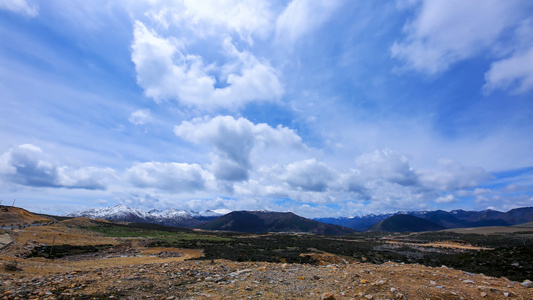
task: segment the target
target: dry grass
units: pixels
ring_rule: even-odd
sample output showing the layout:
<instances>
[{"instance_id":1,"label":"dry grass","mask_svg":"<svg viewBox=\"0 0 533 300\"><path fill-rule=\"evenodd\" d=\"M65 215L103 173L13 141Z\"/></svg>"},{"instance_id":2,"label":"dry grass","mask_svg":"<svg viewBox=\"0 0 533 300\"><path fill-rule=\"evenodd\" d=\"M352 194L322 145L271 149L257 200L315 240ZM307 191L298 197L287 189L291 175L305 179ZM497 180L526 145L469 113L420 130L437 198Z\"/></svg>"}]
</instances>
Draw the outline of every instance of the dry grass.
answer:
<instances>
[{"instance_id":1,"label":"dry grass","mask_svg":"<svg viewBox=\"0 0 533 300\"><path fill-rule=\"evenodd\" d=\"M533 223L528 223L512 226L490 226L486 227L468 228L464 228L448 229L442 231L446 232L451 232L465 234L487 234L502 233L506 233L527 232L533 234Z\"/></svg>"},{"instance_id":2,"label":"dry grass","mask_svg":"<svg viewBox=\"0 0 533 300\"><path fill-rule=\"evenodd\" d=\"M51 219L36 215L24 209L19 208L10 206L0 206L0 227L6 226L17 225L30 224L36 222L46 223L52 221Z\"/></svg>"}]
</instances>

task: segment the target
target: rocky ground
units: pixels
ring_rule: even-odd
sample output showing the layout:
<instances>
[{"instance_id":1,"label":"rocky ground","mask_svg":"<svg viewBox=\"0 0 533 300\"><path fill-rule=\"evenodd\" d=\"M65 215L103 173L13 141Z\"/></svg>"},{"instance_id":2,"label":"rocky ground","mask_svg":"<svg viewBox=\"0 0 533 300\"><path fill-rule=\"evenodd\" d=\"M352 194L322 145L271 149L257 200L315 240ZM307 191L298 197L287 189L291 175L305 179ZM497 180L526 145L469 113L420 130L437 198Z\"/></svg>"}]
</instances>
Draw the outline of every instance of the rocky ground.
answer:
<instances>
[{"instance_id":1,"label":"rocky ground","mask_svg":"<svg viewBox=\"0 0 533 300\"><path fill-rule=\"evenodd\" d=\"M23 271L7 271L0 275L0 299L81 299L109 299L113 298L128 299L339 299L474 299L482 298L493 299L513 298L518 299L533 299L533 289L503 278L494 278L477 274L471 274L443 267L439 268L430 268L418 265L406 265L394 263L379 265L360 263L334 264L319 266L273 263L237 263L229 261L216 260L214 261L177 261L133 264L104 267L90 267L66 270L59 272L24 272L24 262L19 266Z\"/></svg>"},{"instance_id":2,"label":"rocky ground","mask_svg":"<svg viewBox=\"0 0 533 300\"><path fill-rule=\"evenodd\" d=\"M255 262L236 262L225 260L188 260L202 256L202 249L147 248L137 240L106 238L75 228L53 226L5 231L15 241L0 251L0 299L213 299L507 299L533 299L533 284L529 282L514 282L504 278L496 278L478 274L473 274L445 267L433 268L415 264L387 263L379 265L349 261L330 254L311 254L322 263L318 265ZM68 242L74 244L93 245L109 244L113 247L94 254L86 254L50 260L41 257L23 258L22 254L27 253L35 246L49 243L53 238L57 244Z\"/></svg>"}]
</instances>

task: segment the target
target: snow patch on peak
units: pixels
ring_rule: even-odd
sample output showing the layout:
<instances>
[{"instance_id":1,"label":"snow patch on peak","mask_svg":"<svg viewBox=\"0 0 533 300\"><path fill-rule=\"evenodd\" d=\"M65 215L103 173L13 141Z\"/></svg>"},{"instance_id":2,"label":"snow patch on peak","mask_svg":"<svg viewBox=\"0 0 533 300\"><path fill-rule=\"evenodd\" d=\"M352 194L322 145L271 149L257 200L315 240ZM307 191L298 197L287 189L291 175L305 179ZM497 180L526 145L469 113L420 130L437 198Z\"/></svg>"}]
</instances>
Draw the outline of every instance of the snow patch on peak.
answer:
<instances>
[{"instance_id":1,"label":"snow patch on peak","mask_svg":"<svg viewBox=\"0 0 533 300\"><path fill-rule=\"evenodd\" d=\"M197 213L200 215L198 216L207 217L215 217L224 215L229 213L232 211L225 209L217 209L213 210L207 210L203 212Z\"/></svg>"},{"instance_id":2,"label":"snow patch on peak","mask_svg":"<svg viewBox=\"0 0 533 300\"><path fill-rule=\"evenodd\" d=\"M226 209L221 209L209 210L201 212L171 208L163 210L159 209L153 209L147 212L140 209L128 207L122 204L111 207L96 209L90 209L88 210L75 212L67 215L69 217L86 217L98 219L116 220L138 222L146 222L162 224L173 224L177 222L189 220L197 222L196 218L214 218L232 212Z\"/></svg>"}]
</instances>

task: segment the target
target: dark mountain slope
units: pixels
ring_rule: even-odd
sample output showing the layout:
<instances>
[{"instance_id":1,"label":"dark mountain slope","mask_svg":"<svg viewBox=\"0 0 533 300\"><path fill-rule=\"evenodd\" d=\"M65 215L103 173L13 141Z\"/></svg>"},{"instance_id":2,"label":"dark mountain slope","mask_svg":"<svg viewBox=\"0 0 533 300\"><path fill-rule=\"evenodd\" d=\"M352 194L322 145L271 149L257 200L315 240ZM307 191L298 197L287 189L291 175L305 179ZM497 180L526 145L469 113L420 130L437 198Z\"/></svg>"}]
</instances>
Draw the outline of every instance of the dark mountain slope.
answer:
<instances>
[{"instance_id":1,"label":"dark mountain slope","mask_svg":"<svg viewBox=\"0 0 533 300\"><path fill-rule=\"evenodd\" d=\"M327 224L301 217L291 213L268 212L258 211L235 211L195 227L208 230L219 230L243 232L255 233L278 232L299 232L329 235L342 235L355 232L355 230L348 228L336 225Z\"/></svg>"},{"instance_id":2,"label":"dark mountain slope","mask_svg":"<svg viewBox=\"0 0 533 300\"><path fill-rule=\"evenodd\" d=\"M430 221L410 215L400 214L388 218L377 223L370 228L369 231L401 232L411 232L432 231L444 229L444 227L440 225Z\"/></svg>"},{"instance_id":3,"label":"dark mountain slope","mask_svg":"<svg viewBox=\"0 0 533 300\"><path fill-rule=\"evenodd\" d=\"M363 231L382 220L394 215L402 214L406 214L424 219L438 224L446 228L463 228L493 226L506 226L519 224L529 222L533 222L533 207L524 207L511 210L507 212L501 212L493 210L476 211L454 210L449 212L441 210L433 211L417 211L405 213L400 213L377 215L371 215L349 218L320 218L315 220L330 224L334 224L343 226L358 230Z\"/></svg>"}]
</instances>

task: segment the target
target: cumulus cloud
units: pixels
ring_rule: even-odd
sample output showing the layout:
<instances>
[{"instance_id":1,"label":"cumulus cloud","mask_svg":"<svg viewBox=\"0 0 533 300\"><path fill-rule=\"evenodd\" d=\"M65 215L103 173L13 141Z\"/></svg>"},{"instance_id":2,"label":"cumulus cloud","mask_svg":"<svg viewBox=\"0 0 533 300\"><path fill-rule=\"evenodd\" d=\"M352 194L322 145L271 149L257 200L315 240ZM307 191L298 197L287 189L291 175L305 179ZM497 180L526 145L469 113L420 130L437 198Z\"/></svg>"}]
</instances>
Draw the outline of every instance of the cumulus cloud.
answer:
<instances>
[{"instance_id":1,"label":"cumulus cloud","mask_svg":"<svg viewBox=\"0 0 533 300\"><path fill-rule=\"evenodd\" d=\"M382 179L402 185L414 185L417 181L417 177L410 165L407 157L396 151L389 149L384 149L374 151L376 152L364 154L356 158L356 165L361 172L361 175L369 179Z\"/></svg>"},{"instance_id":2,"label":"cumulus cloud","mask_svg":"<svg viewBox=\"0 0 533 300\"><path fill-rule=\"evenodd\" d=\"M179 126L175 126L174 131L176 135L186 140L196 143L206 143L215 147L213 162L213 171L217 179L232 181L248 180L249 171L252 167L250 159L250 155L254 147L262 145L267 147L273 145L282 145L288 147L302 147L301 139L293 130L280 126L273 128L266 124L255 124L246 119L242 118L236 119L229 116L218 116L212 119L202 118L195 119L191 122L186 121L182 122Z\"/></svg>"},{"instance_id":3,"label":"cumulus cloud","mask_svg":"<svg viewBox=\"0 0 533 300\"><path fill-rule=\"evenodd\" d=\"M463 166L454 160L446 159L439 160L440 168L431 170L427 169L416 171L420 181L423 186L429 188L442 191L452 191L460 189L471 188L475 187L484 182L494 177L493 176L480 167L469 167Z\"/></svg>"},{"instance_id":4,"label":"cumulus cloud","mask_svg":"<svg viewBox=\"0 0 533 300\"><path fill-rule=\"evenodd\" d=\"M330 17L340 5L343 1L319 0L315 1L297 0L293 0L286 8L278 18L276 24L276 34L277 38L285 42L294 43L297 39L314 30L327 21Z\"/></svg>"},{"instance_id":5,"label":"cumulus cloud","mask_svg":"<svg viewBox=\"0 0 533 300\"><path fill-rule=\"evenodd\" d=\"M325 192L331 182L338 177L337 173L323 162L317 162L314 158L302 161L298 161L287 165L277 172L280 180L289 184L292 188L305 191L320 192Z\"/></svg>"},{"instance_id":6,"label":"cumulus cloud","mask_svg":"<svg viewBox=\"0 0 533 300\"><path fill-rule=\"evenodd\" d=\"M263 165L255 170L258 176L248 180L235 183L235 195L250 197L263 197L286 198L303 203L328 204L335 203L339 205L349 202L365 202L365 208L369 211L389 211L409 209L426 209L433 203L452 203L460 200L456 196L462 197L468 193L464 190L451 194L460 189L473 188L493 177L481 168L464 166L452 160L441 160L438 168L418 170L412 168L406 155L391 149L382 149L369 153L365 153L357 157L353 166L348 165L345 169L332 167L326 163L313 158L296 161L282 165ZM477 188L470 193L477 194L488 192L488 190Z\"/></svg>"},{"instance_id":7,"label":"cumulus cloud","mask_svg":"<svg viewBox=\"0 0 533 300\"><path fill-rule=\"evenodd\" d=\"M30 5L27 1L23 0L3 0L1 1L0 2L0 9L2 9L14 12L19 14L26 15L32 17L34 17L38 15L38 6L32 3Z\"/></svg>"},{"instance_id":8,"label":"cumulus cloud","mask_svg":"<svg viewBox=\"0 0 533 300\"><path fill-rule=\"evenodd\" d=\"M144 163L139 163L126 170L126 178L135 186L141 188L155 188L167 191L181 193L192 192L204 190L209 186L214 179L212 175L207 171L202 169L202 167L196 164L176 163L146 162Z\"/></svg>"},{"instance_id":9,"label":"cumulus cloud","mask_svg":"<svg viewBox=\"0 0 533 300\"><path fill-rule=\"evenodd\" d=\"M270 1L254 0L230 0L220 1L198 0L184 0L182 9L174 9L172 13L173 22L178 22L182 21L198 34L202 35L213 34L223 28L228 32L235 32L244 40L252 45L254 36L262 38L268 35L274 15L270 7Z\"/></svg>"},{"instance_id":10,"label":"cumulus cloud","mask_svg":"<svg viewBox=\"0 0 533 300\"><path fill-rule=\"evenodd\" d=\"M37 187L76 188L93 190L96 189L105 189L107 184L108 180L114 176L114 171L109 168L101 168L89 167L76 169L65 166L60 166L50 161L48 157L39 147L29 144L23 144L5 153L0 156L0 175L10 181L21 185Z\"/></svg>"},{"instance_id":11,"label":"cumulus cloud","mask_svg":"<svg viewBox=\"0 0 533 300\"><path fill-rule=\"evenodd\" d=\"M132 57L137 73L137 83L145 89L145 94L157 101L168 100L175 100L186 106L193 106L204 109L223 108L235 108L252 101L276 100L280 98L284 91L276 70L266 61L262 61L246 50L238 51L228 37L219 48L226 55L228 62L218 69L215 65L207 65L201 56L187 53L185 44L176 37L161 37L155 31L148 29L142 22L136 21L134 29L134 40L132 46ZM225 78L225 87L215 87L217 80L210 70L214 68L222 74L221 78Z\"/></svg>"},{"instance_id":12,"label":"cumulus cloud","mask_svg":"<svg viewBox=\"0 0 533 300\"><path fill-rule=\"evenodd\" d=\"M424 0L420 1L411 1L408 7L417 9L418 13L415 19L407 23L404 28L406 36L403 41L395 42L391 48L392 56L403 61L406 67L418 71L429 74L435 74L445 71L453 64L459 61L467 59L495 45L499 37L507 30L516 27L527 14L524 14L524 3L519 1L489 0L481 2L475 1L451 0ZM499 46L509 47L507 44ZM511 71L514 76L519 75Z\"/></svg>"},{"instance_id":13,"label":"cumulus cloud","mask_svg":"<svg viewBox=\"0 0 533 300\"><path fill-rule=\"evenodd\" d=\"M132 124L139 125L143 125L147 123L151 120L150 111L149 109L141 109L131 113L130 117L128 119Z\"/></svg>"}]
</instances>

